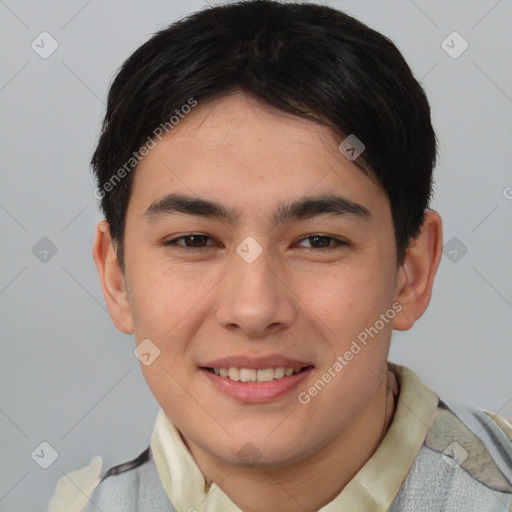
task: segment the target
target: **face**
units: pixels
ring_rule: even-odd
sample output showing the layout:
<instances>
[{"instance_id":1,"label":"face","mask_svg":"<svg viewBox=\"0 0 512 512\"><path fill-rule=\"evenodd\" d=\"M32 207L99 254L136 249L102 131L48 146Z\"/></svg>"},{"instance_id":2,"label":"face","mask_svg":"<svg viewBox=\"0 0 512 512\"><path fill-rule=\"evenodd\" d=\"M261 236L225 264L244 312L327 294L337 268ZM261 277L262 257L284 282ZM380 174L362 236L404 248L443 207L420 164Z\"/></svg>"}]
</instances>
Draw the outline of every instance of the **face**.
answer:
<instances>
[{"instance_id":1,"label":"face","mask_svg":"<svg viewBox=\"0 0 512 512\"><path fill-rule=\"evenodd\" d=\"M240 93L198 105L146 155L136 170L126 220L125 243L125 280L131 321L137 344L149 339L161 352L150 365L141 365L146 381L165 413L188 441L228 464L242 464L241 449L249 442L256 447L260 464L282 465L300 461L335 439L371 400L385 370L397 294L396 251L390 205L385 192L340 152L339 141L328 128L281 112ZM192 203L193 199L219 205Z\"/></svg>"}]
</instances>

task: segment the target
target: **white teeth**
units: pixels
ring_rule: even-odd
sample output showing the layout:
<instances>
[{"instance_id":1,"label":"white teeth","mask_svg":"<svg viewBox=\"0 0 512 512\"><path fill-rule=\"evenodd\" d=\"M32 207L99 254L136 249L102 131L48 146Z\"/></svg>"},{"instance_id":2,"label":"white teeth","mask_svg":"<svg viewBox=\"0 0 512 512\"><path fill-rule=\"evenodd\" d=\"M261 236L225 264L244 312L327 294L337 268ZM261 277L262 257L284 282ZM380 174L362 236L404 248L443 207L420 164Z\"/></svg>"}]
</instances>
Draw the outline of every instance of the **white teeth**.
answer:
<instances>
[{"instance_id":1,"label":"white teeth","mask_svg":"<svg viewBox=\"0 0 512 512\"><path fill-rule=\"evenodd\" d=\"M239 381L239 375L240 373L238 368L234 367L230 367L229 369L229 373L228 375L230 379L235 381Z\"/></svg>"},{"instance_id":2,"label":"white teeth","mask_svg":"<svg viewBox=\"0 0 512 512\"><path fill-rule=\"evenodd\" d=\"M273 368L268 368L264 369L259 369L257 372L257 381L262 382L270 381L273 380L274 376L274 372Z\"/></svg>"},{"instance_id":3,"label":"white teeth","mask_svg":"<svg viewBox=\"0 0 512 512\"><path fill-rule=\"evenodd\" d=\"M239 373L239 377L240 381L245 382L254 382L256 381L257 373L255 369L251 369L241 368Z\"/></svg>"},{"instance_id":4,"label":"white teeth","mask_svg":"<svg viewBox=\"0 0 512 512\"><path fill-rule=\"evenodd\" d=\"M278 367L274 369L274 378L277 379L284 377L285 373L285 368L283 367Z\"/></svg>"},{"instance_id":5,"label":"white teeth","mask_svg":"<svg viewBox=\"0 0 512 512\"><path fill-rule=\"evenodd\" d=\"M230 367L228 368L214 368L213 370L215 374L234 381L249 382L268 382L273 380L291 376L300 372L300 368L295 369L291 368L280 367L260 369L259 370L247 368Z\"/></svg>"}]
</instances>

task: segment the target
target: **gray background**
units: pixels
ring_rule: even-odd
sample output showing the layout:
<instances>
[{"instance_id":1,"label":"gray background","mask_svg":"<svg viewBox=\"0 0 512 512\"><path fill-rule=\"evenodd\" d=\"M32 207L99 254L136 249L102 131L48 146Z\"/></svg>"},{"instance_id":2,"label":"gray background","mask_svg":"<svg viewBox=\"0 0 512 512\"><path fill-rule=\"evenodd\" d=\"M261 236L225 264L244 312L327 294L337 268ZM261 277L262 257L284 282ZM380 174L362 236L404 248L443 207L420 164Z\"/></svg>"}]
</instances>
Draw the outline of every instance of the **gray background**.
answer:
<instances>
[{"instance_id":1,"label":"gray background","mask_svg":"<svg viewBox=\"0 0 512 512\"><path fill-rule=\"evenodd\" d=\"M1 376L0 427L1 436L0 511L44 511L61 474L88 464L92 455L101 454L105 468L136 457L148 444L158 405L147 388L133 351L134 339L116 331L106 310L91 252L95 224L101 218L92 193L95 186L88 165L99 132L108 85L124 59L158 29L206 4L181 0L133 2L85 0L39 2L0 0L0 28L2 51L0 59L1 151L0 227L2 244L0 272ZM450 1L402 0L381 2L332 0L329 4L347 11L394 40L427 90L440 143L440 157L436 172L436 194L433 206L444 219L444 244L451 243L443 256L428 311L410 331L394 333L390 360L410 366L428 385L446 399L463 401L512 418L512 199L511 160L512 67L510 61L512 10L511 0ZM446 53L440 43L455 30L469 43L469 48L455 60ZM56 461L44 471L30 455L45 440L59 453ZM60 46L45 60L30 45L42 31L48 31ZM58 248L44 263L31 250L45 236Z\"/></svg>"}]
</instances>

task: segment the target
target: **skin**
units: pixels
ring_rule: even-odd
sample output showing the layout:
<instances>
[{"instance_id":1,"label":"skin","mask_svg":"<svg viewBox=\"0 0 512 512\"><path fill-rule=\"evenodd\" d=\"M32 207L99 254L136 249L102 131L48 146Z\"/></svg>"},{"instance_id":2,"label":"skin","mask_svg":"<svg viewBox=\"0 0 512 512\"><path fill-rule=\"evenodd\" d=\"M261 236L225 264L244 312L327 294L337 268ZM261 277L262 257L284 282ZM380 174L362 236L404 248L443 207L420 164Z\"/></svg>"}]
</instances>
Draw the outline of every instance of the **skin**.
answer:
<instances>
[{"instance_id":1,"label":"skin","mask_svg":"<svg viewBox=\"0 0 512 512\"><path fill-rule=\"evenodd\" d=\"M397 383L386 365L392 329L408 330L427 308L442 249L442 223L439 214L427 209L421 233L410 245L405 263L398 268L390 205L385 191L338 151L339 140L327 127L279 111L240 92L198 105L143 160L136 170L126 218L124 275L118 263L106 221L98 223L93 252L108 309L115 325L123 332L134 335L137 345L148 337L162 352L150 366L140 365L146 381L168 418L174 423L206 479L217 484L243 511L314 511L333 500L374 453L392 420ZM265 355L273 353L310 362L315 368L300 388L269 404L239 403L215 390L198 367L208 361L233 354ZM279 203L324 193L339 193L364 206L371 212L370 220L325 215L275 225L270 216ZM143 214L154 201L173 191L218 201L241 212L236 223L182 214L149 218ZM297 392L306 390L349 348L353 340L398 301L403 309L305 406L297 401ZM262 254L249 265L236 252L237 246L249 235L261 245ZM186 249L187 239L166 247L162 242L194 232L210 237L199 250ZM259 450L259 461L249 468L236 454L249 441ZM307 237L318 233L349 243L327 249Z\"/></svg>"}]
</instances>

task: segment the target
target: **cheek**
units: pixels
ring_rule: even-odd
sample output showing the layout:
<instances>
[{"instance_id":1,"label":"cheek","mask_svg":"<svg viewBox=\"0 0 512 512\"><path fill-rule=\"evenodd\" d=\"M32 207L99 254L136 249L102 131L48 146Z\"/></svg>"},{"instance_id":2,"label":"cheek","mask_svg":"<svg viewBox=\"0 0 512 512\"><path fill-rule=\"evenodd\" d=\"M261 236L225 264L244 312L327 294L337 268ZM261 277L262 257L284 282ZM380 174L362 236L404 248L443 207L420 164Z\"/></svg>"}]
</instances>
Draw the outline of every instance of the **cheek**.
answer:
<instances>
[{"instance_id":1,"label":"cheek","mask_svg":"<svg viewBox=\"0 0 512 512\"><path fill-rule=\"evenodd\" d=\"M175 386L167 371L184 383L194 375L195 367L190 358L195 346L196 334L207 315L206 309L209 303L207 299L208 292L217 281L210 276L207 280L197 271L193 277L189 269L172 268L172 271L164 269L157 265L144 265L140 272L132 272L132 283L131 303L135 338L138 344L148 338L160 349L160 356L154 361L155 368L142 367L149 374L145 377L152 389L164 385ZM179 386L174 390L180 392ZM153 376L159 373L158 377Z\"/></svg>"},{"instance_id":2,"label":"cheek","mask_svg":"<svg viewBox=\"0 0 512 512\"><path fill-rule=\"evenodd\" d=\"M380 374L382 364L387 358L387 352L392 329L392 323L395 312L392 307L394 289L390 277L389 271L383 264L380 268L375 259L370 263L354 265L326 277L315 290L315 295L311 297L307 309L315 314L312 321L323 330L323 335L330 347L322 356L322 370L325 371L334 364L339 356L345 359L341 362L343 370L338 363L335 380L338 384L333 387L331 392L370 393L374 390L376 382L371 373ZM366 368L363 376L360 368Z\"/></svg>"},{"instance_id":3,"label":"cheek","mask_svg":"<svg viewBox=\"0 0 512 512\"><path fill-rule=\"evenodd\" d=\"M160 405L166 412L172 420L180 416L179 412L185 404L189 404L188 412L192 412L191 395L185 391L190 385L187 374L182 366L175 363L177 358L163 351L160 357L155 360L151 365L147 366L141 365L143 375L148 387L155 398Z\"/></svg>"},{"instance_id":4,"label":"cheek","mask_svg":"<svg viewBox=\"0 0 512 512\"><path fill-rule=\"evenodd\" d=\"M131 274L131 297L132 313L134 313L134 324L136 333L147 337L151 334L155 336L162 336L166 333L183 318L191 308L190 303L197 302L200 291L195 284L181 278L179 272L172 273L161 269L155 265L148 264L141 268L134 268Z\"/></svg>"},{"instance_id":5,"label":"cheek","mask_svg":"<svg viewBox=\"0 0 512 512\"><path fill-rule=\"evenodd\" d=\"M375 263L366 265L362 262L359 264L341 267L336 271L318 274L317 278L310 278L302 282L304 302L324 323L326 327L331 330L333 335L340 335L344 337L357 334L357 330L375 322L379 317L379 313L384 313L389 306L393 296L394 289L385 270Z\"/></svg>"}]
</instances>

